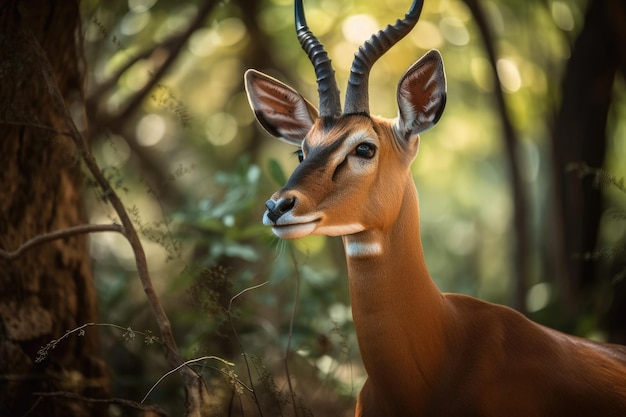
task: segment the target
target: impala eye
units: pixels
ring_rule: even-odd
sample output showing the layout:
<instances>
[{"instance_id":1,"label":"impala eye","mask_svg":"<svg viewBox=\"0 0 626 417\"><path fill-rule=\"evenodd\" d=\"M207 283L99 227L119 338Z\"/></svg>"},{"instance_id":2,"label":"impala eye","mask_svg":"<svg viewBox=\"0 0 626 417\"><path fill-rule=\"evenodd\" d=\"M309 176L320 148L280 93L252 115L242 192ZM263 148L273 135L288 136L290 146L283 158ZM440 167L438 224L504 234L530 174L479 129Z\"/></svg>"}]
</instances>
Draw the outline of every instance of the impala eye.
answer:
<instances>
[{"instance_id":1,"label":"impala eye","mask_svg":"<svg viewBox=\"0 0 626 417\"><path fill-rule=\"evenodd\" d=\"M304 159L304 155L302 150L299 150L295 152L295 154L300 162L302 162Z\"/></svg>"},{"instance_id":2,"label":"impala eye","mask_svg":"<svg viewBox=\"0 0 626 417\"><path fill-rule=\"evenodd\" d=\"M373 158L376 152L376 146L372 144L368 143L361 143L356 147L355 152L356 156L358 156L364 158L369 159Z\"/></svg>"}]
</instances>

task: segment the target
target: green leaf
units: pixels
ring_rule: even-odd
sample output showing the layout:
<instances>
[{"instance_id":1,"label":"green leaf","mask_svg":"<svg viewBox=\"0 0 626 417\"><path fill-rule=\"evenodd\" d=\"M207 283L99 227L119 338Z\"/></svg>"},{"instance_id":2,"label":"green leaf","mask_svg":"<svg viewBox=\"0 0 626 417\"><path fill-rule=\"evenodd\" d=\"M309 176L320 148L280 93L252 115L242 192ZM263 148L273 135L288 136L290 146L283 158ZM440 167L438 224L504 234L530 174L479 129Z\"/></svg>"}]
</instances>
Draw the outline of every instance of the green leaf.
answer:
<instances>
[{"instance_id":1,"label":"green leaf","mask_svg":"<svg viewBox=\"0 0 626 417\"><path fill-rule=\"evenodd\" d=\"M280 185L284 185L287 181L286 175L277 160L273 159L269 159L268 166L271 178Z\"/></svg>"}]
</instances>

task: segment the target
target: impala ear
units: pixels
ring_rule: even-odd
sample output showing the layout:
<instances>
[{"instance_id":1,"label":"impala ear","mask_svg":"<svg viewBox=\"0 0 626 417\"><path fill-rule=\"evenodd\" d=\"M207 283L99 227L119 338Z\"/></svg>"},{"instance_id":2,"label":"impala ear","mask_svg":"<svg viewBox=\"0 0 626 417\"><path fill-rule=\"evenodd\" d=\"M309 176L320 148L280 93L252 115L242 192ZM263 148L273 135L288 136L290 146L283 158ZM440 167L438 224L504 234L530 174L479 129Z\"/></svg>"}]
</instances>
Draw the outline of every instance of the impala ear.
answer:
<instances>
[{"instance_id":1,"label":"impala ear","mask_svg":"<svg viewBox=\"0 0 626 417\"><path fill-rule=\"evenodd\" d=\"M300 146L303 139L309 131L318 115L317 109L296 91L282 82L255 70L249 69L244 75L246 91L250 105L258 121L268 133L293 145Z\"/></svg>"},{"instance_id":2,"label":"impala ear","mask_svg":"<svg viewBox=\"0 0 626 417\"><path fill-rule=\"evenodd\" d=\"M397 96L399 114L395 124L395 129L400 138L409 140L418 134L434 126L442 115L446 101L446 83L443 63L440 53L435 50L431 50L411 66L402 77L398 85Z\"/></svg>"}]
</instances>

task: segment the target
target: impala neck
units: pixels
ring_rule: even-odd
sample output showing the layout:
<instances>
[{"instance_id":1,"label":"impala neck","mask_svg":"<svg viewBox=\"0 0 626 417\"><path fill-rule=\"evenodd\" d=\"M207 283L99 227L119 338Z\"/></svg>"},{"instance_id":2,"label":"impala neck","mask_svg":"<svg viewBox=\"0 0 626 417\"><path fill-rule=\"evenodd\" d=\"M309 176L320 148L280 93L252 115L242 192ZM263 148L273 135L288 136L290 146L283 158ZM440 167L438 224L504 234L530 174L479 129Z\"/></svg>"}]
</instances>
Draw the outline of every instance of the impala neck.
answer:
<instances>
[{"instance_id":1,"label":"impala neck","mask_svg":"<svg viewBox=\"0 0 626 417\"><path fill-rule=\"evenodd\" d=\"M387 402L390 408L405 412L418 412L419 406L424 407L444 354L445 346L443 328L445 309L443 296L430 277L424 258L420 236L417 192L409 175L406 184L402 206L395 222L386 230L370 230L343 237L348 267L353 317L362 358L369 377L367 382L372 391L381 395L377 400ZM398 408L410 403L415 409Z\"/></svg>"}]
</instances>

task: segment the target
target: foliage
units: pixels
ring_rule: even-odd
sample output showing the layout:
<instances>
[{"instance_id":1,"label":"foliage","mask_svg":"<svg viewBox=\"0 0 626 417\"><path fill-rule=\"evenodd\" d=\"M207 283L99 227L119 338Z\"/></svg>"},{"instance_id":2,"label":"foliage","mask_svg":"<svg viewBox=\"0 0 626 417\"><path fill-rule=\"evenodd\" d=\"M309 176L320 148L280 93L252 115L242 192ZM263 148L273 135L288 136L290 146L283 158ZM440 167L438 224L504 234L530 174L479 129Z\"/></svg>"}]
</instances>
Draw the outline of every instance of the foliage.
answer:
<instances>
[{"instance_id":1,"label":"foliage","mask_svg":"<svg viewBox=\"0 0 626 417\"><path fill-rule=\"evenodd\" d=\"M587 177L592 177L594 185L599 188L612 188L618 190L622 195L622 197L626 196L626 187L623 177L618 179L606 170L599 168L593 168L583 163L570 164L569 170L577 174L581 179ZM622 240L609 243L613 246L604 246L579 255L587 260L612 260L619 264L623 264L622 260L626 258L626 245ZM611 223L611 227L620 227L616 222L623 223L626 219L626 209L613 208L607 211L606 221ZM622 265L621 269L613 274L612 279L613 284L615 285L623 281L626 277L626 265Z\"/></svg>"},{"instance_id":2,"label":"foliage","mask_svg":"<svg viewBox=\"0 0 626 417\"><path fill-rule=\"evenodd\" d=\"M291 23L291 3L283 0L198 2L131 0L127 3L91 1L83 2L88 92L87 115L93 130L92 145L104 175L121 196L144 245L157 291L162 297L187 363L204 376L216 400L211 406L217 415L279 413L283 415L338 415L348 409L363 379L351 322L346 274L339 240L313 237L293 242L278 242L260 223L264 202L284 181L296 162L282 144L269 140L256 125L242 88L242 73L251 65L287 80L311 99L316 98L313 71L296 41ZM449 84L448 107L439 127L423 135L420 154L413 168L421 199L422 231L428 265L440 288L507 303L510 299L512 266L510 230L512 211L506 165L492 101L493 80L478 32L464 3L456 0L426 1L422 18L415 31L374 67L371 80L372 111L395 115L395 84L404 70L427 48L440 48L444 54ZM484 2L499 50L498 73L516 129L521 133L523 183L534 197L532 211L535 239L549 221L540 211L549 194L549 119L559 97L558 80L582 21L584 2ZM149 389L148 403L168 404L172 416L183 401L178 384L159 353L105 330L124 328L128 337L137 328L156 330L135 275L134 262L117 236L92 235L101 317L104 350L115 374L114 395L139 401ZM306 1L309 24L324 41L336 67L339 85L344 85L354 49L375 29L398 18L406 7L406 1ZM93 191L85 200L93 224L117 219L105 202L108 196ZM623 255L624 223L610 232L614 249L589 252L589 258ZM203 21L177 50L169 40L181 35L207 5L212 6ZM580 175L596 175L599 183L623 189L623 183L603 172L584 169ZM547 284L542 277L540 248L533 253L533 285ZM549 296L529 302L535 311L548 311L557 300ZM614 158L605 168L619 177L626 171L623 158ZM614 149L623 149L622 126L616 121L611 136ZM615 121L626 111L622 91L616 91ZM67 336L84 331L81 326L43 348L42 357ZM175 61L164 74L158 75L163 61L177 53ZM132 98L145 87L149 93L132 108ZM624 210L616 210L615 217L624 220ZM623 280L624 269L614 279Z\"/></svg>"}]
</instances>

